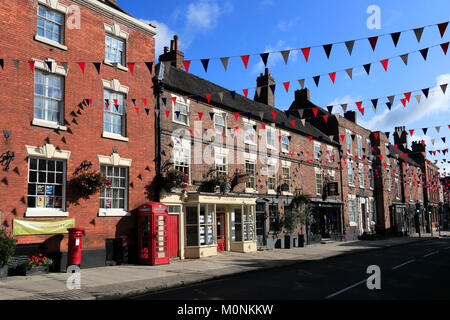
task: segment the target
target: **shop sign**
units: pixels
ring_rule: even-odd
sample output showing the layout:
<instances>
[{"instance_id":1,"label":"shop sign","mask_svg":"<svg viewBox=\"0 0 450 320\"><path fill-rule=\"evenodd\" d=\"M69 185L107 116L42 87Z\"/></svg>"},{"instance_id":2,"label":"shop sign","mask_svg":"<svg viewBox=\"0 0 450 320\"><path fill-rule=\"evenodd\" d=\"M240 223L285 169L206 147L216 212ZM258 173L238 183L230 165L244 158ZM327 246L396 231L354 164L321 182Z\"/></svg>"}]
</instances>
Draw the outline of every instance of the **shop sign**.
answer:
<instances>
[{"instance_id":1,"label":"shop sign","mask_svg":"<svg viewBox=\"0 0 450 320\"><path fill-rule=\"evenodd\" d=\"M25 220L15 219L13 221L13 235L32 235L55 234L63 234L68 233L67 229L70 228L75 227L75 219L73 218L71 219L54 220L46 221Z\"/></svg>"},{"instance_id":2,"label":"shop sign","mask_svg":"<svg viewBox=\"0 0 450 320\"><path fill-rule=\"evenodd\" d=\"M328 196L335 196L339 195L338 190L338 183L336 182L329 182L327 186L328 192L327 191Z\"/></svg>"}]
</instances>

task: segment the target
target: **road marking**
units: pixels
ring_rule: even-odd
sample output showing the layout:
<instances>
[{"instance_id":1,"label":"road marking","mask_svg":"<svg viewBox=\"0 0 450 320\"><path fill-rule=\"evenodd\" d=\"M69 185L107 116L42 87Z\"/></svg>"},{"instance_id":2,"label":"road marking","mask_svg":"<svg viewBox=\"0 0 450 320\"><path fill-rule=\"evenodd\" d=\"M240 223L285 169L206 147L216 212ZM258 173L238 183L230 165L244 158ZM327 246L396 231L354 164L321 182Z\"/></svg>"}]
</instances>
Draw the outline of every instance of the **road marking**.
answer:
<instances>
[{"instance_id":1,"label":"road marking","mask_svg":"<svg viewBox=\"0 0 450 320\"><path fill-rule=\"evenodd\" d=\"M413 262L417 260L413 259L412 259L410 260L405 262L392 268L392 270L394 270L408 264Z\"/></svg>"},{"instance_id":2,"label":"road marking","mask_svg":"<svg viewBox=\"0 0 450 320\"><path fill-rule=\"evenodd\" d=\"M365 279L355 284L345 288L337 292L327 296L327 297L324 298L326 299L331 298L338 295L363 283L367 281L367 279Z\"/></svg>"},{"instance_id":3,"label":"road marking","mask_svg":"<svg viewBox=\"0 0 450 320\"><path fill-rule=\"evenodd\" d=\"M427 254L422 257L427 257L435 254L439 252L440 251L434 251L432 252Z\"/></svg>"}]
</instances>

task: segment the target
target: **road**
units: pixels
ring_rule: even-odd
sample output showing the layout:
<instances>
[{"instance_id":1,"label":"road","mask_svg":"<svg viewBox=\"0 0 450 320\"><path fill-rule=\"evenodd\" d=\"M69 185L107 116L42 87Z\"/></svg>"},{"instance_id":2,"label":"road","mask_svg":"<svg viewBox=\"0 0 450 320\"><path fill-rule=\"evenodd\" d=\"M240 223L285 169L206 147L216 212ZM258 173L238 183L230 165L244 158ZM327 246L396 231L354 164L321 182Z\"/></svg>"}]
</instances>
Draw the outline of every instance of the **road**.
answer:
<instances>
[{"instance_id":1,"label":"road","mask_svg":"<svg viewBox=\"0 0 450 320\"><path fill-rule=\"evenodd\" d=\"M291 266L242 274L232 277L140 296L132 298L139 300L248 300L252 299L263 300L298 300L313 299L338 300L342 299L373 300L381 299L385 300L424 299L450 299L450 238L442 238L389 248L378 249L360 253L339 256L319 261L306 262ZM367 278L373 275L366 272L369 265L377 265L380 269L380 282L381 288L369 290L367 286Z\"/></svg>"}]
</instances>

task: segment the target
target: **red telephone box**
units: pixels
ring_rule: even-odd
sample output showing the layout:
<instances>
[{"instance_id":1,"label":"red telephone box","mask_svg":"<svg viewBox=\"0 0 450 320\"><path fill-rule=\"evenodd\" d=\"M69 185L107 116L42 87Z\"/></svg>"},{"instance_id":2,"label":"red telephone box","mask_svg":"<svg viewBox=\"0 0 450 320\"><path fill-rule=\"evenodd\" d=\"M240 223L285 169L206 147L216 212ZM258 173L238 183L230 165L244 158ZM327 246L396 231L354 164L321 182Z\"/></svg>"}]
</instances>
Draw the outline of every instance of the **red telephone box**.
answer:
<instances>
[{"instance_id":1,"label":"red telephone box","mask_svg":"<svg viewBox=\"0 0 450 320\"><path fill-rule=\"evenodd\" d=\"M169 263L169 254L168 250L169 246L168 227L168 207L161 203L149 202L138 207L138 226L139 248L139 263L152 265Z\"/></svg>"}]
</instances>

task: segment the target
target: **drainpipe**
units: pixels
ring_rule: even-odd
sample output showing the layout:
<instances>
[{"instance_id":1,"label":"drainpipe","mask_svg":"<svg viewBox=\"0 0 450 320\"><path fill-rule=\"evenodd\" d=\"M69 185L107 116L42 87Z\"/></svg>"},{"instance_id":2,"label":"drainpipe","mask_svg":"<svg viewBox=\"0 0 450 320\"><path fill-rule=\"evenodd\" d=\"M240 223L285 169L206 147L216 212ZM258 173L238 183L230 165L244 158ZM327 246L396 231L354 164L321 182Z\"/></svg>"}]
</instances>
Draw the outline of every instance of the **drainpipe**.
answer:
<instances>
[{"instance_id":1,"label":"drainpipe","mask_svg":"<svg viewBox=\"0 0 450 320\"><path fill-rule=\"evenodd\" d=\"M157 77L154 81L155 85L154 84L154 89L156 92L157 101L156 102L156 108L159 112L156 113L155 120L155 140L156 162L156 178L159 186L162 177L161 158L161 106L160 102L162 94L164 93L164 89L162 81L164 76L164 63L161 62L158 64ZM157 189L156 194L157 202L160 202L160 191L161 190Z\"/></svg>"},{"instance_id":2,"label":"drainpipe","mask_svg":"<svg viewBox=\"0 0 450 320\"><path fill-rule=\"evenodd\" d=\"M341 225L341 233L344 237L345 232L346 232L345 228L344 211L344 202L343 183L343 177L342 163L341 152L341 148L340 144L338 148L339 154L339 163L340 175L341 195L341 201L343 202L341 206L341 217L340 221ZM345 236L344 239L345 241Z\"/></svg>"}]
</instances>

